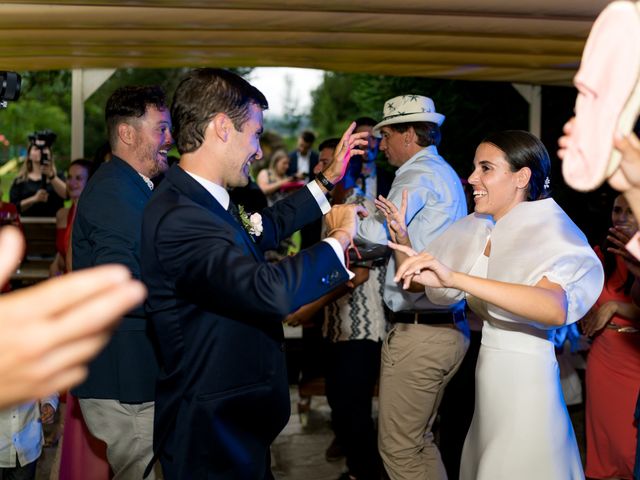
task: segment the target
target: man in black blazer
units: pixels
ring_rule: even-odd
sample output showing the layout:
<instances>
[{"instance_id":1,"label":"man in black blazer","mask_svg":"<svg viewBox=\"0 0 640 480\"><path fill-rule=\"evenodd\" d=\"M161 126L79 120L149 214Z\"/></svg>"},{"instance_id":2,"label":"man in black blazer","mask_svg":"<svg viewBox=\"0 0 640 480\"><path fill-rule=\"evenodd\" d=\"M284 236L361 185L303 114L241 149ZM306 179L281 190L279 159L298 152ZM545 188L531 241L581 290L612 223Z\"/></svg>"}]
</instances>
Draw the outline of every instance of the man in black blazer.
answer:
<instances>
[{"instance_id":1,"label":"man in black blazer","mask_svg":"<svg viewBox=\"0 0 640 480\"><path fill-rule=\"evenodd\" d=\"M119 263L128 267L134 278L140 278L140 235L143 210L152 193L153 184L150 179L167 168L167 152L172 143L170 119L163 91L158 87L123 87L112 94L106 105L106 120L113 157L111 161L102 165L89 181L79 200L72 236L73 269L81 269L108 263ZM106 348L90 365L88 379L72 392L77 396L90 433L107 443L107 457L117 479L141 478L145 468L152 456L152 435L155 387L158 366L151 340L147 332L147 323L143 307L139 306L125 315Z\"/></svg>"},{"instance_id":2,"label":"man in black blazer","mask_svg":"<svg viewBox=\"0 0 640 480\"><path fill-rule=\"evenodd\" d=\"M312 131L304 130L298 138L297 143L296 150L289 153L290 164L286 175L304 177L307 182L314 179L314 168L318 161L318 151L311 150L316 138Z\"/></svg>"},{"instance_id":3,"label":"man in black blazer","mask_svg":"<svg viewBox=\"0 0 640 480\"><path fill-rule=\"evenodd\" d=\"M333 163L311 184L257 215L231 203L226 188L247 185L250 163L261 158L262 111L268 106L263 94L239 76L221 69L199 69L188 74L176 88L171 111L180 162L167 171L165 178L144 211L142 238L142 275L150 293L146 305L158 340L162 366L156 391L154 450L161 462L165 479L271 479L269 445L288 421L290 411L282 321L287 314L330 291L348 279L343 256L355 232L357 207L330 208L324 194L340 179L350 156L362 152L358 147L365 143L358 135L351 135L354 125L344 135ZM262 254L305 224L319 217L326 211L330 238L278 263L267 263Z\"/></svg>"}]
</instances>

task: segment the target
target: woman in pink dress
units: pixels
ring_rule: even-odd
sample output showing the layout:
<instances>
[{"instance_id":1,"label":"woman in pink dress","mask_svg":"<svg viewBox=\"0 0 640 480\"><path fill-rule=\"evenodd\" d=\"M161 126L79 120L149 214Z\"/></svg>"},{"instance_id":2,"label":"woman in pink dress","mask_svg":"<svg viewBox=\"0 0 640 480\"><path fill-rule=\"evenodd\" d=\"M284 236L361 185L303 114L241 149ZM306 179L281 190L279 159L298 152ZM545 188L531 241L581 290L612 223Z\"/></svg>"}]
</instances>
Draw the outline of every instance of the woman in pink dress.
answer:
<instances>
[{"instance_id":1,"label":"woman in pink dress","mask_svg":"<svg viewBox=\"0 0 640 480\"><path fill-rule=\"evenodd\" d=\"M106 458L106 445L91 435L88 430L83 419L77 398L69 392L66 395L66 405L61 446L59 480L107 480L111 478L110 468ZM70 164L67 179L67 190L72 203L71 207L60 209L56 215L57 223L57 233L56 244L58 252L50 268L51 274L56 275L65 273L71 269L70 255L71 235L77 203L92 170L92 162L82 159L77 159Z\"/></svg>"},{"instance_id":2,"label":"woman in pink dress","mask_svg":"<svg viewBox=\"0 0 640 480\"><path fill-rule=\"evenodd\" d=\"M604 248L596 247L596 252L603 263L605 271L605 285L597 302L583 321L584 333L594 337L588 357L586 372L586 430L587 442L585 475L594 479L632 479L637 438L637 428L634 424L634 411L640 385L640 309L632 304L630 293L635 278L627 270L624 251L619 249L621 245L617 238L630 238L639 227L623 194L615 198L612 213L612 229ZM614 254L617 249L622 255Z\"/></svg>"}]
</instances>

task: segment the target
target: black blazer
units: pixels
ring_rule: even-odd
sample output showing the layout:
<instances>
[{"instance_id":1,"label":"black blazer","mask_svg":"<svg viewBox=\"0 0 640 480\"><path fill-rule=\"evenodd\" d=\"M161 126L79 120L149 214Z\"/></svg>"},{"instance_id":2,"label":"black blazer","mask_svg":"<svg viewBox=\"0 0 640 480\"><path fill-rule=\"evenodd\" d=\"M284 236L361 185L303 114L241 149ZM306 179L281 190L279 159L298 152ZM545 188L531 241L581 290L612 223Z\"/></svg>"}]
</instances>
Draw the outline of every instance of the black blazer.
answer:
<instances>
[{"instance_id":1,"label":"black blazer","mask_svg":"<svg viewBox=\"0 0 640 480\"><path fill-rule=\"evenodd\" d=\"M143 210L151 195L151 190L140 176L129 164L114 156L111 162L103 164L91 178L80 197L72 235L73 270L77 270L103 264L119 263L128 267L134 278L140 278L140 241ZM142 305L126 314L107 346L89 365L89 375L86 381L72 392L81 398L116 399L126 403L148 402L154 399L158 364L152 344L147 332L147 322Z\"/></svg>"},{"instance_id":2,"label":"black blazer","mask_svg":"<svg viewBox=\"0 0 640 480\"><path fill-rule=\"evenodd\" d=\"M289 153L290 164L287 171L287 175L294 175L298 170L298 154L297 149ZM312 180L315 176L313 173L313 169L317 164L319 160L319 153L312 150L310 153L309 168L308 175L308 181Z\"/></svg>"},{"instance_id":3,"label":"black blazer","mask_svg":"<svg viewBox=\"0 0 640 480\"><path fill-rule=\"evenodd\" d=\"M263 254L305 224L321 216L321 212L308 189L303 189L262 212L264 233L254 238L198 183L177 165L170 169L145 210L143 228L142 274L149 291L146 307L159 342L162 367L157 387L154 438L154 450L160 458L166 479L271 479L269 445L288 421L290 410L282 325L283 317L301 306L322 296L348 278L331 247L324 242L275 264L265 262Z\"/></svg>"}]
</instances>

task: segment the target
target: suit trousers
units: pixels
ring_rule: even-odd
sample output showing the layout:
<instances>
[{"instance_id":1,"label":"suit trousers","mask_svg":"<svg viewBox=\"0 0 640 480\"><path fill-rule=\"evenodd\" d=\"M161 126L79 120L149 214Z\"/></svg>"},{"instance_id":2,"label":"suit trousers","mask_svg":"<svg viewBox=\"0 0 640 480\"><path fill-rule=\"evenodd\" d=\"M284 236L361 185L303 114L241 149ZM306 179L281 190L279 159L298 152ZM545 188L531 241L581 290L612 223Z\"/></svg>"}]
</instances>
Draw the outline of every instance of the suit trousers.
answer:
<instances>
[{"instance_id":1,"label":"suit trousers","mask_svg":"<svg viewBox=\"0 0 640 480\"><path fill-rule=\"evenodd\" d=\"M376 434L372 417L372 402L375 386L379 376L381 343L373 340L351 340L331 343L327 349L326 396L331 409L332 426L338 441L345 451L346 462L349 472L359 480L380 480L381 462L377 449Z\"/></svg>"},{"instance_id":2,"label":"suit trousers","mask_svg":"<svg viewBox=\"0 0 640 480\"><path fill-rule=\"evenodd\" d=\"M136 404L129 404L110 399L87 399L81 398L79 401L82 413L90 433L107 444L107 459L114 473L113 480L121 480L142 479L145 468L152 458L153 427L154 413L154 402L148 402ZM153 480L162 479L160 463L156 462L152 471L147 478Z\"/></svg>"},{"instance_id":3,"label":"suit trousers","mask_svg":"<svg viewBox=\"0 0 640 480\"><path fill-rule=\"evenodd\" d=\"M396 323L388 334L382 349L379 406L379 447L385 468L391 480L447 480L447 475L431 430L446 386L458 369L469 345L469 335L451 324L432 325Z\"/></svg>"}]
</instances>

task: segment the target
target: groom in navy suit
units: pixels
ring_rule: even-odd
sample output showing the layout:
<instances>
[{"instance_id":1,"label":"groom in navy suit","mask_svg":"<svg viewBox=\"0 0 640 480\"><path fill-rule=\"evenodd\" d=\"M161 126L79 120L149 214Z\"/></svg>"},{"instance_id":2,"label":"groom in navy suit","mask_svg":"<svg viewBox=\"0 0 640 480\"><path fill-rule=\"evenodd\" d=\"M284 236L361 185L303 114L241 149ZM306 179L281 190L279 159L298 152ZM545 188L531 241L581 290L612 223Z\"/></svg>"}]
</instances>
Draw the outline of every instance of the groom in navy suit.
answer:
<instances>
[{"instance_id":1,"label":"groom in navy suit","mask_svg":"<svg viewBox=\"0 0 640 480\"><path fill-rule=\"evenodd\" d=\"M358 207L330 207L324 195L341 179L350 155L362 153L359 147L366 143L359 134L352 135L354 124L345 132L332 163L311 184L257 215L231 203L226 188L247 185L250 163L262 157L259 141L267 102L262 93L239 76L221 69L199 69L188 74L176 89L171 110L176 145L181 155L179 164L172 166L144 211L142 235L142 275L150 293L146 305L159 344L161 369L156 391L154 450L167 480L210 479L271 479L269 446L287 422L290 414L282 321L287 314L329 292L350 277L344 265L344 253L354 234ZM263 254L304 225L320 217L325 212L329 238L276 264L265 262Z\"/></svg>"}]
</instances>

